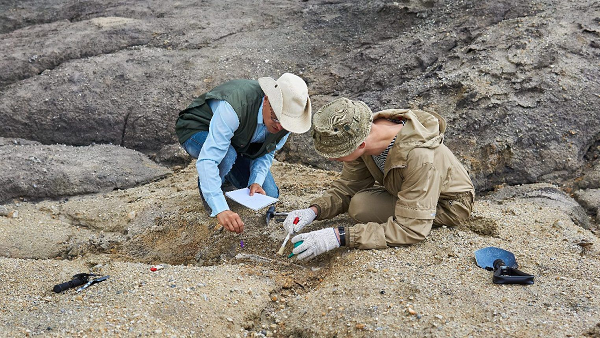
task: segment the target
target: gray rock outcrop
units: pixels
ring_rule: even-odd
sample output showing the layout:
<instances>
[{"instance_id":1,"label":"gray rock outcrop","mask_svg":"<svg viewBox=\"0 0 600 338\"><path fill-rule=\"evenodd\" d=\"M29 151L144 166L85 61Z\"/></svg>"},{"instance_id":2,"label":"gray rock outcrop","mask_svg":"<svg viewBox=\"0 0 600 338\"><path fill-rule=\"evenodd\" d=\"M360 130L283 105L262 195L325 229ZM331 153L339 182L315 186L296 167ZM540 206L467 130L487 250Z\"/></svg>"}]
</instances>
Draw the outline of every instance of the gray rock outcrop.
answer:
<instances>
[{"instance_id":1,"label":"gray rock outcrop","mask_svg":"<svg viewBox=\"0 0 600 338\"><path fill-rule=\"evenodd\" d=\"M147 156L136 151L116 146L104 145L77 147L62 145L1 145L0 150L0 170L3 174L0 178L0 203L7 202L15 198L25 198L32 200L87 194L128 188L162 178L171 173L169 169L161 166L150 160Z\"/></svg>"},{"instance_id":2,"label":"gray rock outcrop","mask_svg":"<svg viewBox=\"0 0 600 338\"><path fill-rule=\"evenodd\" d=\"M590 219L585 210L577 201L560 190L555 186L548 184L533 184L531 185L526 185L510 186L504 187L499 190L489 194L482 198L498 201L521 198L532 200L542 205L558 209L570 216L572 221L576 224L586 229L590 229Z\"/></svg>"},{"instance_id":3,"label":"gray rock outcrop","mask_svg":"<svg viewBox=\"0 0 600 338\"><path fill-rule=\"evenodd\" d=\"M587 156L599 141L600 121L596 117L599 104L599 43L600 25L592 1L573 3L554 0L541 3L530 1L470 2L393 2L377 1L358 3L319 1L285 3L263 10L260 2L237 3L228 7L186 0L173 5L159 2L132 2L60 0L47 5L31 1L10 2L0 5L3 48L0 70L0 136L30 139L46 144L62 143L72 145L110 143L141 151L153 157L166 145L175 144L174 123L178 112L189 104L193 97L222 82L234 78L256 78L267 75L276 77L287 70L306 78L315 108L340 95L363 100L375 110L396 107L416 107L441 113L449 122L446 141L468 167L478 190L490 190L494 185L542 182L559 183L574 176L595 160ZM309 134L295 135L278 158L328 168L338 167L314 154Z\"/></svg>"}]
</instances>

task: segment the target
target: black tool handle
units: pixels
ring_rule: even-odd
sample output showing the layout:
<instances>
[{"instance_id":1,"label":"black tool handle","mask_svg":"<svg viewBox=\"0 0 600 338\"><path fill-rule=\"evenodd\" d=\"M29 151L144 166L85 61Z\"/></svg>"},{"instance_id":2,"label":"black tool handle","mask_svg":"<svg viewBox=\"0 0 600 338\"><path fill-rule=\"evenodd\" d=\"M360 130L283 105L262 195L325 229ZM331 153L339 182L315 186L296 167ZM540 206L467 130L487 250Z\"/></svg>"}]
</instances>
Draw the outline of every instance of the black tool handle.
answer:
<instances>
[{"instance_id":1,"label":"black tool handle","mask_svg":"<svg viewBox=\"0 0 600 338\"><path fill-rule=\"evenodd\" d=\"M525 273L517 269L506 266L504 262L500 259L496 259L493 263L494 266L493 283L498 284L522 284L529 285L534 283L534 276Z\"/></svg>"},{"instance_id":2,"label":"black tool handle","mask_svg":"<svg viewBox=\"0 0 600 338\"><path fill-rule=\"evenodd\" d=\"M85 279L77 278L70 281L60 284L55 285L53 289L54 292L59 293L70 288L73 288L84 284L88 281Z\"/></svg>"}]
</instances>

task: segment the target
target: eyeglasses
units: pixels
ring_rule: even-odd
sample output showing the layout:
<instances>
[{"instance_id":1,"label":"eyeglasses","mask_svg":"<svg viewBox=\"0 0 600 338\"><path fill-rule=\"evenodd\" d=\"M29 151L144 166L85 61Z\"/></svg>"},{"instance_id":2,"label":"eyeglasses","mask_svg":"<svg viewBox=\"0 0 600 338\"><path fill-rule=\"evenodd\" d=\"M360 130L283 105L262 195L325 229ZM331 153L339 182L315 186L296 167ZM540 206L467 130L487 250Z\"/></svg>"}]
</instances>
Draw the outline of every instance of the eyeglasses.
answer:
<instances>
[{"instance_id":1,"label":"eyeglasses","mask_svg":"<svg viewBox=\"0 0 600 338\"><path fill-rule=\"evenodd\" d=\"M268 105L271 112L270 116L271 120L275 123L279 123L280 125L280 122L276 115L275 116L274 111L269 101L267 96L265 96L265 100Z\"/></svg>"},{"instance_id":2,"label":"eyeglasses","mask_svg":"<svg viewBox=\"0 0 600 338\"><path fill-rule=\"evenodd\" d=\"M279 123L280 125L280 122L274 114L275 113L271 113L271 120L275 123Z\"/></svg>"}]
</instances>

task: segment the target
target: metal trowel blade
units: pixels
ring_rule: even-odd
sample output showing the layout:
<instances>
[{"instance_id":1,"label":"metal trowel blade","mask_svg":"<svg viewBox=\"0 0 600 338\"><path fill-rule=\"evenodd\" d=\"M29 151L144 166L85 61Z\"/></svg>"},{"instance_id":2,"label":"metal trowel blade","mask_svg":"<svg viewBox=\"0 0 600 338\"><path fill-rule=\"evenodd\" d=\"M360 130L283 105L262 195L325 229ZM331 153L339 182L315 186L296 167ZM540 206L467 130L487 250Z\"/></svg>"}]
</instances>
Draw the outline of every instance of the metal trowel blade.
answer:
<instances>
[{"instance_id":1,"label":"metal trowel blade","mask_svg":"<svg viewBox=\"0 0 600 338\"><path fill-rule=\"evenodd\" d=\"M493 264L496 259L500 259L504 262L506 266L513 268L518 268L514 254L506 250L494 247L487 247L475 251L475 258L478 266L487 270L493 270L494 268Z\"/></svg>"}]
</instances>

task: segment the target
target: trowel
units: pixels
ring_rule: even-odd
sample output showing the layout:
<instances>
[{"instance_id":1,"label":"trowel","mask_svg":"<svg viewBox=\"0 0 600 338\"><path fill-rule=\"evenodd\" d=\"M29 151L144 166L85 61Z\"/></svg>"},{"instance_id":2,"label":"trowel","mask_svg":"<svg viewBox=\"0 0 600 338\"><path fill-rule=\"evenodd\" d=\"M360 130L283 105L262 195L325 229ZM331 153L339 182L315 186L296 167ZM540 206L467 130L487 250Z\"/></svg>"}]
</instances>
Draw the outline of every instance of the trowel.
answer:
<instances>
[{"instance_id":1,"label":"trowel","mask_svg":"<svg viewBox=\"0 0 600 338\"><path fill-rule=\"evenodd\" d=\"M476 251L475 252L475 258L478 266L485 269L493 272L493 283L498 284L525 284L529 285L534 283L534 276L524 273L516 268L518 267L514 254L506 250L494 247L487 247Z\"/></svg>"}]
</instances>

